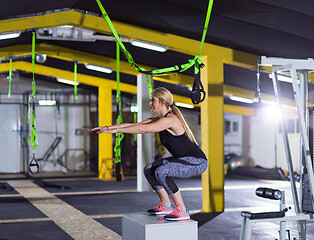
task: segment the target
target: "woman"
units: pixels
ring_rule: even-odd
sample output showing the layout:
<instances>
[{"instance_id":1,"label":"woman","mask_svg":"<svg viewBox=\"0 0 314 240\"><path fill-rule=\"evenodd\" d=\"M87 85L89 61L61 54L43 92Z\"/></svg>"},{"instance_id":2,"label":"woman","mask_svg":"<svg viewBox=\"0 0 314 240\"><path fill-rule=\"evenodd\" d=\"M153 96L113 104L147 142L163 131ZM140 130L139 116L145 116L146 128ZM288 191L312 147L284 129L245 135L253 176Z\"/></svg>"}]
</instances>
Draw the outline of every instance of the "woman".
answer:
<instances>
[{"instance_id":1,"label":"woman","mask_svg":"<svg viewBox=\"0 0 314 240\"><path fill-rule=\"evenodd\" d=\"M151 95L150 105L151 111L158 116L154 118L150 118L138 123L124 123L116 125L95 128L90 131L100 133L118 133L116 132L138 134L159 132L160 139L162 143L172 155L172 157L161 159L147 165L143 171L148 181L157 194L160 200L160 204L155 208L148 210L148 213L154 215L165 214L165 220L178 220L189 219L190 215L188 210L185 206L179 190L172 177L183 178L187 178L202 174L206 169L208 164L206 156L197 144L192 132L187 124L178 108L174 106L172 94L165 88L160 87L154 90ZM174 208L168 196L169 195L176 207Z\"/></svg>"}]
</instances>

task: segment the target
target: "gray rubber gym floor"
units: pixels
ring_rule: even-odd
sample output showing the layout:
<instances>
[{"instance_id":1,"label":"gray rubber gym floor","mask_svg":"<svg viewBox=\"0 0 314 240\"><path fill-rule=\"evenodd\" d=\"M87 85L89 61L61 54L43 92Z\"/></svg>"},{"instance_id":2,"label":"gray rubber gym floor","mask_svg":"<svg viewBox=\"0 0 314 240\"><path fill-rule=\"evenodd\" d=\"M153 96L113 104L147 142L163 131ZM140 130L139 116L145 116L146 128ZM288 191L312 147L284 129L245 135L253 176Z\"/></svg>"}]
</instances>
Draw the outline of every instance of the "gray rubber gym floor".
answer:
<instances>
[{"instance_id":1,"label":"gray rubber gym floor","mask_svg":"<svg viewBox=\"0 0 314 240\"><path fill-rule=\"evenodd\" d=\"M154 192L136 192L136 178L127 179L121 182L106 182L98 180L95 176L52 178L41 178L40 181L22 177L18 179L5 176L0 177L0 240L27 239L37 240L48 239L94 239L92 232L99 231L95 228L104 230L103 237L95 237L95 239L109 239L112 234L112 239L121 239L122 231L121 224L122 214L127 213L143 212L159 204ZM287 206L293 206L290 188L290 182L284 181L277 181L259 180L227 176L225 182L225 211L221 213L199 213L202 206L201 191L201 182L200 178L177 180L187 207L191 210L193 219L198 221L199 240L213 239L218 240L226 240L239 239L242 219L240 213L245 210L253 212L278 211L279 205L278 201L260 198L255 195L255 188L260 187L276 188L286 191L286 200ZM252 239L278 239L279 224L271 223L259 223L254 225ZM307 239L314 239L314 221L307 221ZM287 222L287 229L290 229L291 240L297 236L297 227L295 222ZM293 208L288 212L293 213Z\"/></svg>"}]
</instances>

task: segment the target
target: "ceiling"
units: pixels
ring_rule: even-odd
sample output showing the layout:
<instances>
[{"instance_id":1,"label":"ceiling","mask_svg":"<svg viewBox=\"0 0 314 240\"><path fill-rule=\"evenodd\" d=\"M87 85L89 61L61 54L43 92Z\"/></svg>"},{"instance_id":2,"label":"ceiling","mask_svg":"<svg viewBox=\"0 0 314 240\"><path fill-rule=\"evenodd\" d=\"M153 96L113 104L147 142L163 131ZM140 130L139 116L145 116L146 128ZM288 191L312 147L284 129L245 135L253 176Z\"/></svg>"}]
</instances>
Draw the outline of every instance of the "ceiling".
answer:
<instances>
[{"instance_id":1,"label":"ceiling","mask_svg":"<svg viewBox=\"0 0 314 240\"><path fill-rule=\"evenodd\" d=\"M314 24L314 2L310 0L297 1L293 0L215 0L205 42L253 54L259 56L263 55L275 57L294 58L313 58L314 46L314 32L311 28ZM114 0L103 0L102 2L111 20L184 37L200 41L202 35L208 2L207 0L144 0ZM0 8L0 19L22 18L31 15L38 15L48 11L60 9L74 9L100 15L101 13L95 0L51 0L47 1L37 0L11 0L6 2L4 6ZM172 51L160 53L138 48L126 43L126 47L137 63L160 68L186 63L192 56ZM47 43L53 45L108 57L115 58L115 43L106 41L86 42L77 42L42 40L36 40L36 43ZM228 65L223 68L225 72L224 83L251 90L256 90L256 75L253 69L246 69ZM23 32L19 38L0 41L0 48L25 44L31 44L31 32ZM73 63L58 59L48 58L44 64L66 70L73 70ZM261 75L261 91L273 94L270 80L266 74ZM135 83L137 78L128 74L122 74L121 78L122 82ZM187 89L176 86L166 85L184 96L188 94ZM100 75L87 69L83 66L79 66L77 71L90 75ZM292 96L289 85L281 84L288 90L282 94L288 97ZM3 81L0 81L0 91L6 88ZM110 79L115 80L115 74L105 76ZM184 74L192 75L191 70ZM2 72L0 76L5 77L6 73Z\"/></svg>"}]
</instances>

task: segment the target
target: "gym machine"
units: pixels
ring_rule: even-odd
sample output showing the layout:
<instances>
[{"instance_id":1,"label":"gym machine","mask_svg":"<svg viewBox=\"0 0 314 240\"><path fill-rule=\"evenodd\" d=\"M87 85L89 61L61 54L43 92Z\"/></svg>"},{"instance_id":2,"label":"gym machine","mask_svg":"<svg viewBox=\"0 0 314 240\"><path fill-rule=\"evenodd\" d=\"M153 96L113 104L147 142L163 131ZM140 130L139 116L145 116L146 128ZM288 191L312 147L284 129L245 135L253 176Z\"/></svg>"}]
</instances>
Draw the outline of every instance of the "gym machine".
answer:
<instances>
[{"instance_id":1,"label":"gym machine","mask_svg":"<svg viewBox=\"0 0 314 240\"><path fill-rule=\"evenodd\" d=\"M278 75L285 75L291 77L293 91L298 115L298 126L300 130L300 185L300 190L298 195L294 176L294 172L291 152L289 142L285 116L282 110L282 117L280 122L289 174L295 213L292 215L285 215L286 209L281 207L279 212L256 213L242 212L243 221L242 226L240 240L247 240L251 239L252 223L261 222L280 221L280 240L286 240L286 234L285 223L288 221L297 221L299 237L295 239L306 240L306 221L313 219L314 207L314 187L313 164L313 127L314 123L313 118L313 109L309 108L308 99L308 74L314 71L314 59L292 59L274 58L261 56L257 65L262 66L272 66L271 76L275 95L278 105L282 109L281 91L279 86ZM284 195L281 191L281 205L284 204ZM269 192L273 191L279 194L279 190L270 189ZM258 190L256 194L260 196L264 194L257 194ZM288 237L290 240L290 233Z\"/></svg>"}]
</instances>

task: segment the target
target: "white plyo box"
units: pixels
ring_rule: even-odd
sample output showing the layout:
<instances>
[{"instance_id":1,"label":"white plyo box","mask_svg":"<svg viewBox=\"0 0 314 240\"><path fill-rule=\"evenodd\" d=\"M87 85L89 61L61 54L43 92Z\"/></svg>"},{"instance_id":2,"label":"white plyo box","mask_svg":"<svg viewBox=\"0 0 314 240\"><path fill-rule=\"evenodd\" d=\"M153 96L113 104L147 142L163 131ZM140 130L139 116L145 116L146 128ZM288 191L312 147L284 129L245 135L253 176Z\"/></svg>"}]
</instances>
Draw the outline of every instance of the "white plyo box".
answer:
<instances>
[{"instance_id":1,"label":"white plyo box","mask_svg":"<svg viewBox=\"0 0 314 240\"><path fill-rule=\"evenodd\" d=\"M198 225L197 221L192 220L172 221L163 220L163 216L150 216L145 213L132 213L130 214L124 214L122 218L122 239L125 240L172 240L176 239L185 240L198 240Z\"/></svg>"}]
</instances>

